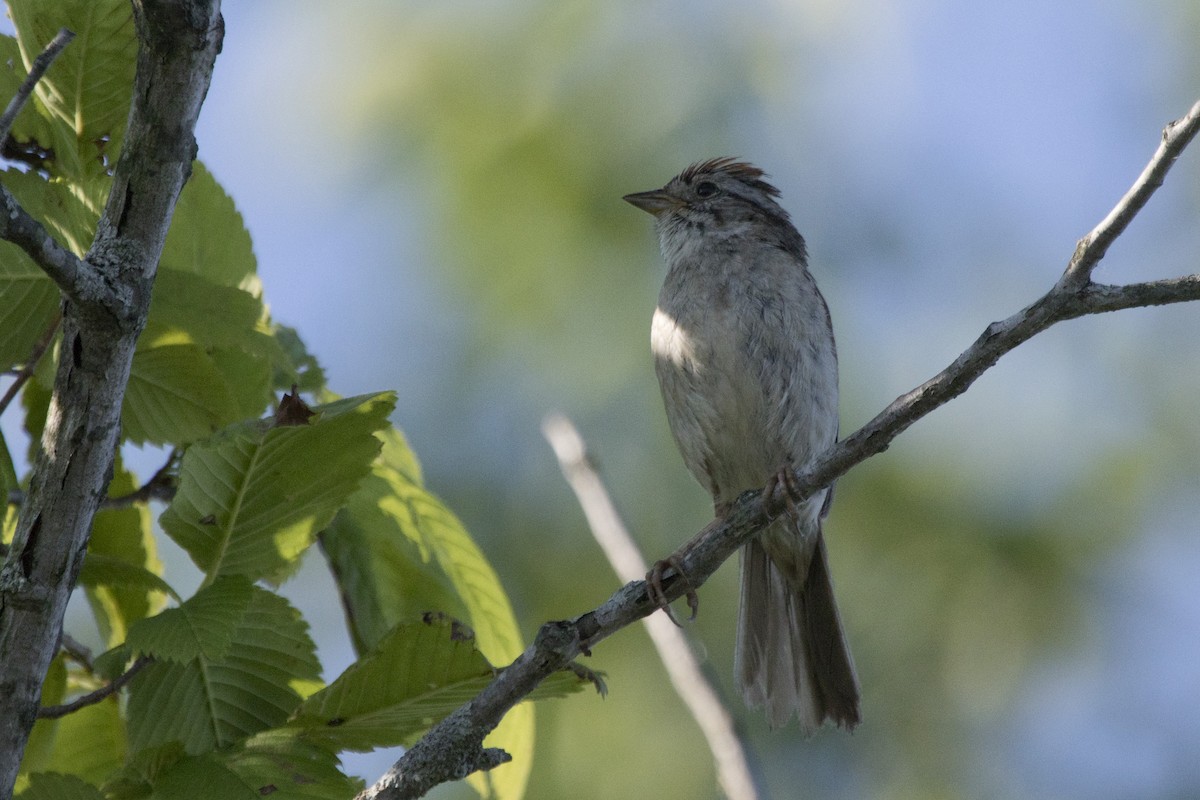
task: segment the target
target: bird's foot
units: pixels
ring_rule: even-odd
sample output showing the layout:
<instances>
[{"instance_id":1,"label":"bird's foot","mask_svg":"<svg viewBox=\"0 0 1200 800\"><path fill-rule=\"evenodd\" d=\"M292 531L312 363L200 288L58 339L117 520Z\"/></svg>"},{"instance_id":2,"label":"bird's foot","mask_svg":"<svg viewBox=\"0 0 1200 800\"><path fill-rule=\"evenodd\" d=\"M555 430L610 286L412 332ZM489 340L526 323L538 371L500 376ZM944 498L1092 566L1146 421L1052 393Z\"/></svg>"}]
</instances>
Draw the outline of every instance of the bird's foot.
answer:
<instances>
[{"instance_id":1,"label":"bird's foot","mask_svg":"<svg viewBox=\"0 0 1200 800\"><path fill-rule=\"evenodd\" d=\"M647 587L647 593L651 602L664 611L672 622L678 626L682 627L671 607L670 602L665 593L663 583L666 570L671 569L686 586L686 600L691 613L687 621L694 621L697 615L699 602L697 592L691 585L682 569L681 560L684 549L664 559L657 561L651 568L646 577Z\"/></svg>"},{"instance_id":2,"label":"bird's foot","mask_svg":"<svg viewBox=\"0 0 1200 800\"><path fill-rule=\"evenodd\" d=\"M800 519L797 498L800 493L800 489L794 472L790 465L784 465L769 478L762 495L762 499L769 516L773 516L778 512L775 499L776 492L779 491L782 497L783 509L791 519L796 520Z\"/></svg>"}]
</instances>

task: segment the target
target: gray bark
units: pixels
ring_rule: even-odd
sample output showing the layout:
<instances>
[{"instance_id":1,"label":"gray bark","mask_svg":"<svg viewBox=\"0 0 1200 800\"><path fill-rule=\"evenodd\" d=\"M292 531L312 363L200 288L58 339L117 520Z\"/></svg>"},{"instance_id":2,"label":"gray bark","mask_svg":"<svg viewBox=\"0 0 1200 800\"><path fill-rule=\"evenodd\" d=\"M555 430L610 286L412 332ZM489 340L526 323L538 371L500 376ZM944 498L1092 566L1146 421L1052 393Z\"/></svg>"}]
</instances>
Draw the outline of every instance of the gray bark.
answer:
<instances>
[{"instance_id":1,"label":"gray bark","mask_svg":"<svg viewBox=\"0 0 1200 800\"><path fill-rule=\"evenodd\" d=\"M157 265L177 198L188 177L196 151L194 128L224 35L219 0L133 0L140 47L128 127L110 195L91 249L82 261L70 258L47 237L40 239L41 251L30 254L58 284L64 295L59 365L45 430L13 542L0 577L0 800L9 798L39 705L41 684L61 639L63 614L80 569L96 508L106 492L119 439L120 414L136 341L145 324Z\"/></svg>"}]
</instances>

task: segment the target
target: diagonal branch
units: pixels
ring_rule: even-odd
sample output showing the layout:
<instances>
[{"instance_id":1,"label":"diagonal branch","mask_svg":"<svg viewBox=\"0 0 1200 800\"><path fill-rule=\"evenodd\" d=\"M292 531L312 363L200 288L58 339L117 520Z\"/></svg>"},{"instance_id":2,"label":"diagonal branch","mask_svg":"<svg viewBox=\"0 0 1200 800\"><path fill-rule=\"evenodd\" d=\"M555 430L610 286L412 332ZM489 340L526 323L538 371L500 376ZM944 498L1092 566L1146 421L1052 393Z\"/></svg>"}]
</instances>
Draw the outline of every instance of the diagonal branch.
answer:
<instances>
[{"instance_id":1,"label":"diagonal branch","mask_svg":"<svg viewBox=\"0 0 1200 800\"><path fill-rule=\"evenodd\" d=\"M15 121L30 98L36 86L55 59L75 37L74 33L66 28L62 28L48 45L34 60L26 77L0 116L0 142L7 138Z\"/></svg>"},{"instance_id":2,"label":"diagonal branch","mask_svg":"<svg viewBox=\"0 0 1200 800\"><path fill-rule=\"evenodd\" d=\"M141 656L124 672L109 683L68 703L54 706L43 706L38 711L38 719L57 719L89 706L100 702L119 691L126 685L146 666L154 660L148 656Z\"/></svg>"},{"instance_id":3,"label":"diagonal branch","mask_svg":"<svg viewBox=\"0 0 1200 800\"><path fill-rule=\"evenodd\" d=\"M1185 117L1165 127L1162 143L1131 189L1097 227L1081 240L1061 279L1046 295L1007 319L991 324L952 364L922 385L901 396L867 424L820 455L798 473L792 496L799 501L833 482L857 464L885 450L895 438L917 420L966 391L974 381L1004 355L1038 333L1061 321L1125 308L1200 300L1200 274L1120 287L1096 284L1089 277L1111 243L1120 235L1157 189L1171 165L1200 129L1200 106L1198 102ZM623 585L602 606L569 620L543 624L532 645L473 699L436 725L373 785L359 795L359 800L404 800L423 796L432 786L464 776L438 767L439 764L486 765L496 754L482 748L483 738L497 725L507 711L527 696L539 682L609 636L659 608L650 600L644 580ZM759 532L784 503L781 495L764 499L761 490L743 492L725 517L713 521L676 554L680 568L666 570L662 588L668 602L702 584L732 555Z\"/></svg>"}]
</instances>

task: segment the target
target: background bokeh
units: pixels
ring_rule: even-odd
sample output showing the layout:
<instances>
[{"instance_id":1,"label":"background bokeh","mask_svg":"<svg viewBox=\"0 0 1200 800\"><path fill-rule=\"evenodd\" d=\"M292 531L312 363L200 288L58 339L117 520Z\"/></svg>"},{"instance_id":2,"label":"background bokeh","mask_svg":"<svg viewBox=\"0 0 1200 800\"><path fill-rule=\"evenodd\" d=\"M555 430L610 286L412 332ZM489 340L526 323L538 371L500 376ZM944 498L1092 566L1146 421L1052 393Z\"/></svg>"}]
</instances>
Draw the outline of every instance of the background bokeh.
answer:
<instances>
[{"instance_id":1,"label":"background bokeh","mask_svg":"<svg viewBox=\"0 0 1200 800\"><path fill-rule=\"evenodd\" d=\"M729 153L767 168L810 247L814 272L831 304L842 362L843 430L851 430L948 363L988 324L1028 304L1055 281L1079 238L1109 211L1154 151L1161 127L1200 97L1200 7L1186 0L956 2L945 0L792 1L496 0L476 2L241 0L225 4L226 39L199 129L200 155L243 210L274 316L299 330L341 394L398 389L397 420L422 458L429 484L462 516L501 574L528 637L543 620L574 615L599 603L617 586L538 431L542 415L560 409L577 422L647 556L662 556L707 522L711 505L683 468L666 429L648 354L648 323L663 272L649 218L619 200L623 193L657 187L691 161ZM1200 795L1200 417L1200 308L1193 305L1119 313L1056 327L1005 358L966 395L907 431L890 450L843 478L828 528L835 579L864 688L864 724L852 735L827 730L807 742L732 704L774 798L1173 797ZM601 644L589 664L608 673L609 698L582 695L542 705L530 798L717 797L709 755L639 628ZM1197 144L1101 266L1098 279L1120 283L1197 271L1200 248L1200 150ZM688 630L720 686L730 688L737 571L730 564L701 590L701 616ZM316 553L287 590L309 617L331 679L352 657L333 590ZM348 759L352 769L372 780L396 757L392 752ZM470 796L463 787L446 787L436 797Z\"/></svg>"}]
</instances>

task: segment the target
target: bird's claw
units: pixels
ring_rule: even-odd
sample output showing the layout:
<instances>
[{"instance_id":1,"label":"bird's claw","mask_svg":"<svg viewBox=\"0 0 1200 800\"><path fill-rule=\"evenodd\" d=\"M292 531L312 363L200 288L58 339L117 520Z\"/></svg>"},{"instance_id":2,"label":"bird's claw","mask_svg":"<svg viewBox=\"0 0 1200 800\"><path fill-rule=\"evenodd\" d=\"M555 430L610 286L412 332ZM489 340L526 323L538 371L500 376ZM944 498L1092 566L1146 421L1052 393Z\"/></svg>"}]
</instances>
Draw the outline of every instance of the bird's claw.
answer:
<instances>
[{"instance_id":1,"label":"bird's claw","mask_svg":"<svg viewBox=\"0 0 1200 800\"><path fill-rule=\"evenodd\" d=\"M687 604L691 612L688 621L694 621L698 613L699 600L697 592L691 585L681 567L680 559L673 555L665 559L657 561L651 568L646 577L648 598L658 607L662 609L676 626L682 627L672 609L663 587L663 575L668 568L672 569L679 578L687 586L686 595Z\"/></svg>"}]
</instances>

